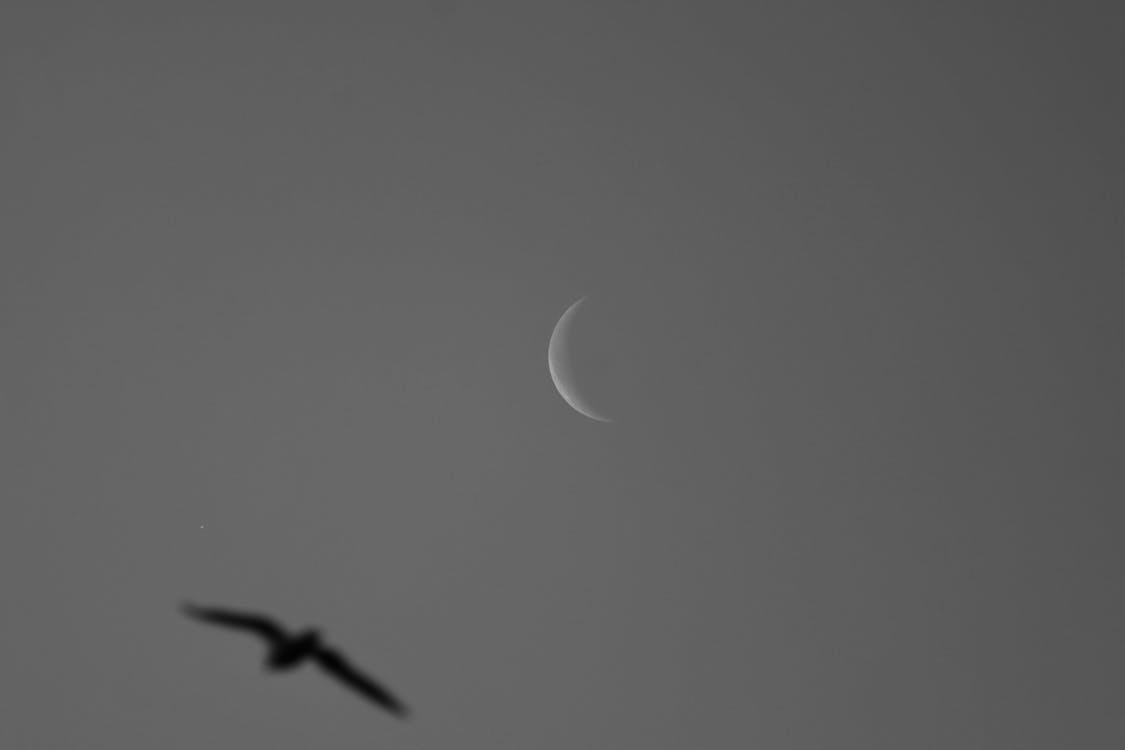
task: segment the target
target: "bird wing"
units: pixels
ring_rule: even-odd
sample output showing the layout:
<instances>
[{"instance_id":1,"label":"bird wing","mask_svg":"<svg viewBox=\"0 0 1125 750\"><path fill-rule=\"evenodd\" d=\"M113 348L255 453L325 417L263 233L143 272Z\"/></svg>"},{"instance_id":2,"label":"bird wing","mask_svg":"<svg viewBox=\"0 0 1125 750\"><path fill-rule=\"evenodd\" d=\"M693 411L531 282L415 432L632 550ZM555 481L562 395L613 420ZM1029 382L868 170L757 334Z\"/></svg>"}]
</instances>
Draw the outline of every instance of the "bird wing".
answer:
<instances>
[{"instance_id":1,"label":"bird wing","mask_svg":"<svg viewBox=\"0 0 1125 750\"><path fill-rule=\"evenodd\" d=\"M321 648L314 655L315 661L327 673L391 713L404 718L408 712L407 707L385 687L366 676L354 667L337 651L327 648Z\"/></svg>"},{"instance_id":2,"label":"bird wing","mask_svg":"<svg viewBox=\"0 0 1125 750\"><path fill-rule=\"evenodd\" d=\"M185 604L183 608L186 614L205 622L250 631L270 641L275 643L286 639L286 633L275 621L263 616L237 612L216 608L201 607L189 604Z\"/></svg>"}]
</instances>

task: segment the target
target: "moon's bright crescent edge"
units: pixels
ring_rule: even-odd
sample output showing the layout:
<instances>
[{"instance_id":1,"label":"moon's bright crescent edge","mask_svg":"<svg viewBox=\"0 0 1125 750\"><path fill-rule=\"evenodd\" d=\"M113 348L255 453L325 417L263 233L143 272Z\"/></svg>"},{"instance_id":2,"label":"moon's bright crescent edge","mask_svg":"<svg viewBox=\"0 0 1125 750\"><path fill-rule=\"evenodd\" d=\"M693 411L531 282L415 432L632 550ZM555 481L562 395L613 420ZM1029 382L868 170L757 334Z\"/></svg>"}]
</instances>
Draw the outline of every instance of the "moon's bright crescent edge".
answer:
<instances>
[{"instance_id":1,"label":"moon's bright crescent edge","mask_svg":"<svg viewBox=\"0 0 1125 750\"><path fill-rule=\"evenodd\" d=\"M574 302L561 316L553 329L548 345L548 368L553 382L559 394L570 407L584 416L602 422L610 422L611 420L599 414L583 400L577 391L566 355L566 335L568 327L578 308L586 298L583 297Z\"/></svg>"}]
</instances>

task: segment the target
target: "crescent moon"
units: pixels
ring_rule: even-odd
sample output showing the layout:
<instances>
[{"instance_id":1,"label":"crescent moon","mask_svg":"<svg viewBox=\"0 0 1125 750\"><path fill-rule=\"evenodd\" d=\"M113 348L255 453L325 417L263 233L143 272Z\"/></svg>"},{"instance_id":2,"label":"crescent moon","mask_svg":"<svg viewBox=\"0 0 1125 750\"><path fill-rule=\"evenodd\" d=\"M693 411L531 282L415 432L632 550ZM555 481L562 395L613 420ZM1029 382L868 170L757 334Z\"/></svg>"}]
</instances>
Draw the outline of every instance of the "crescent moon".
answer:
<instances>
[{"instance_id":1,"label":"crescent moon","mask_svg":"<svg viewBox=\"0 0 1125 750\"><path fill-rule=\"evenodd\" d=\"M578 309L585 299L584 297L576 301L565 311L556 324L551 335L548 348L548 368L553 382L559 394L568 405L582 415L597 421L608 422L613 421L599 414L583 399L578 391L572 369L569 362L567 341L569 327Z\"/></svg>"}]
</instances>

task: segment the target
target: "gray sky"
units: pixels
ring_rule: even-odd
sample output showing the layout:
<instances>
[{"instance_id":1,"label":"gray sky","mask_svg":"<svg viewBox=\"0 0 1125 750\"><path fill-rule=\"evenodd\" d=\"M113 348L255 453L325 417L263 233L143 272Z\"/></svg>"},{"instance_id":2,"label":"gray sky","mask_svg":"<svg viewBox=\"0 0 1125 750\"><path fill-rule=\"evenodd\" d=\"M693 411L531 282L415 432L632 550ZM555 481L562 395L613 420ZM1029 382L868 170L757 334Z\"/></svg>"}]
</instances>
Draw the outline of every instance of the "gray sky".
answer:
<instances>
[{"instance_id":1,"label":"gray sky","mask_svg":"<svg viewBox=\"0 0 1125 750\"><path fill-rule=\"evenodd\" d=\"M1121 24L1108 5L1046 4L761 3L454 2L240 7L5 3L0 13L0 584L1 744L4 748L416 748L422 750L683 750L687 748L1113 748L1125 746L1123 303ZM269 610L293 625L316 625L398 690L418 713L405 725L374 712L313 672L266 679L257 643L188 623L176 611L181 599ZM585 420L561 401L546 371L546 344L557 317L579 296L589 297L574 325L575 366L583 391L614 423Z\"/></svg>"}]
</instances>

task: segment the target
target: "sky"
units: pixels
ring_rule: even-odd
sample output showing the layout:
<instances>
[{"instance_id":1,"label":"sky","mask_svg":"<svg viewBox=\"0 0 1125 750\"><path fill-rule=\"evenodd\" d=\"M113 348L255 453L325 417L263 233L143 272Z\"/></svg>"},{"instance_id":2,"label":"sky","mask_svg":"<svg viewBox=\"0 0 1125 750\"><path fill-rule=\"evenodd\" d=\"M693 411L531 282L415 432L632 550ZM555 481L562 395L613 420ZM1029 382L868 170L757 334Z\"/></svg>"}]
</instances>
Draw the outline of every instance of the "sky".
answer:
<instances>
[{"instance_id":1,"label":"sky","mask_svg":"<svg viewBox=\"0 0 1125 750\"><path fill-rule=\"evenodd\" d=\"M432 1L338 4L4 4L0 14L0 518L0 699L3 748L400 748L414 750L682 750L686 748L1112 748L1125 746L1124 351L1122 19L1110 3L514 2ZM376 712L311 670L266 676L259 643L184 619L183 600L269 612L293 627L314 626L400 694L415 712L407 723ZM559 315L584 296L570 334L577 387L608 423L583 418L558 396L547 370L547 342Z\"/></svg>"}]
</instances>

